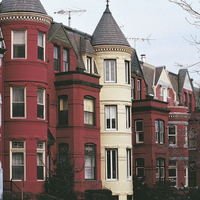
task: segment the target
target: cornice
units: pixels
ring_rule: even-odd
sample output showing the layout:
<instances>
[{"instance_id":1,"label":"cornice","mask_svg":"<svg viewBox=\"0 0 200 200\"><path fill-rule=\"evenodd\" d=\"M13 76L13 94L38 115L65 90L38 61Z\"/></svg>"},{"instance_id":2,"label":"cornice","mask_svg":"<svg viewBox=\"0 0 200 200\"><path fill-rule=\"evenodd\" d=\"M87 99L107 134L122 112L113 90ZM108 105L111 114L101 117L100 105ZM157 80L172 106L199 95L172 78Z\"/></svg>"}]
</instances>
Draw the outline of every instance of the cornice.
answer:
<instances>
[{"instance_id":1,"label":"cornice","mask_svg":"<svg viewBox=\"0 0 200 200\"><path fill-rule=\"evenodd\" d=\"M97 52L102 52L109 51L114 52L112 51L117 52L123 52L128 53L132 55L135 50L133 48L124 46L115 45L111 46L112 45L106 46L108 45L103 45L101 46L93 46L93 47L96 53Z\"/></svg>"},{"instance_id":2,"label":"cornice","mask_svg":"<svg viewBox=\"0 0 200 200\"><path fill-rule=\"evenodd\" d=\"M1 13L0 16L0 22L11 21L17 21L21 20L30 21L35 21L44 23L50 25L53 19L50 16L38 13L28 12L9 12L7 13Z\"/></svg>"},{"instance_id":3,"label":"cornice","mask_svg":"<svg viewBox=\"0 0 200 200\"><path fill-rule=\"evenodd\" d=\"M169 113L169 118L178 118L189 119L190 118L190 114L188 113Z\"/></svg>"}]
</instances>

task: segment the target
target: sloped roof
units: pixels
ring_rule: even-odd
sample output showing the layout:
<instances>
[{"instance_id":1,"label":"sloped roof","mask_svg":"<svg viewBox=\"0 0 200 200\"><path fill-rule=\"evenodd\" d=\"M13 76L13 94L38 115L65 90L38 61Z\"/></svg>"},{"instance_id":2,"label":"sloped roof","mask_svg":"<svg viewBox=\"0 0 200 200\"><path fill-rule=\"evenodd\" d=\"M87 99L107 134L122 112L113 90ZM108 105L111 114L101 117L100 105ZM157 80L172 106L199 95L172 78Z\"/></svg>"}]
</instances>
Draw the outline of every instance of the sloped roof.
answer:
<instances>
[{"instance_id":1,"label":"sloped roof","mask_svg":"<svg viewBox=\"0 0 200 200\"><path fill-rule=\"evenodd\" d=\"M143 74L139 60L136 52L135 51L132 55L131 60L131 71L132 73L137 71L138 72L137 75L141 77L143 77Z\"/></svg>"},{"instance_id":2,"label":"sloped roof","mask_svg":"<svg viewBox=\"0 0 200 200\"><path fill-rule=\"evenodd\" d=\"M92 44L93 46L102 45L121 45L130 47L130 45L119 27L116 22L111 13L108 4L103 14L92 36Z\"/></svg>"},{"instance_id":3,"label":"sloped roof","mask_svg":"<svg viewBox=\"0 0 200 200\"><path fill-rule=\"evenodd\" d=\"M154 84L157 85L158 81L159 80L164 67L156 67L155 70L155 79Z\"/></svg>"},{"instance_id":4,"label":"sloped roof","mask_svg":"<svg viewBox=\"0 0 200 200\"><path fill-rule=\"evenodd\" d=\"M0 12L2 13L13 12L34 12L38 13L47 14L43 6L40 1L41 0L2 0L0 8Z\"/></svg>"},{"instance_id":5,"label":"sloped roof","mask_svg":"<svg viewBox=\"0 0 200 200\"><path fill-rule=\"evenodd\" d=\"M182 92L184 84L185 78L186 78L187 70L188 69L180 69L178 74L179 78L178 80L179 84L179 91Z\"/></svg>"},{"instance_id":6,"label":"sloped roof","mask_svg":"<svg viewBox=\"0 0 200 200\"><path fill-rule=\"evenodd\" d=\"M148 91L150 94L154 94L152 86L154 86L154 71L155 69L148 67L144 65L143 66L143 72L145 80L148 86Z\"/></svg>"},{"instance_id":7,"label":"sloped roof","mask_svg":"<svg viewBox=\"0 0 200 200\"><path fill-rule=\"evenodd\" d=\"M178 81L178 75L171 72L169 72L169 77L175 92L176 92L176 98L179 102L179 96L178 93L179 95Z\"/></svg>"},{"instance_id":8,"label":"sloped roof","mask_svg":"<svg viewBox=\"0 0 200 200\"><path fill-rule=\"evenodd\" d=\"M94 54L95 56L96 53L94 49L91 44L90 40L86 37L82 38L84 37L81 37L81 45L80 43L81 47L81 52L92 54Z\"/></svg>"}]
</instances>

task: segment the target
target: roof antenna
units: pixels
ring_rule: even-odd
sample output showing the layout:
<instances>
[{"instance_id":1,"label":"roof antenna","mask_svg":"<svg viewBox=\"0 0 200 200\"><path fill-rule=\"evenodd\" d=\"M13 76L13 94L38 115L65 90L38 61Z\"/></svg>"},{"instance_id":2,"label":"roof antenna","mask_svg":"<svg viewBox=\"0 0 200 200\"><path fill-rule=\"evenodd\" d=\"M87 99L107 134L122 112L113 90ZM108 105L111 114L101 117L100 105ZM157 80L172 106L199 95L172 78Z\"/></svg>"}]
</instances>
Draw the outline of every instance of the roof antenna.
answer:
<instances>
[{"instance_id":1,"label":"roof antenna","mask_svg":"<svg viewBox=\"0 0 200 200\"><path fill-rule=\"evenodd\" d=\"M109 0L106 0L107 4L106 6L109 7Z\"/></svg>"}]
</instances>

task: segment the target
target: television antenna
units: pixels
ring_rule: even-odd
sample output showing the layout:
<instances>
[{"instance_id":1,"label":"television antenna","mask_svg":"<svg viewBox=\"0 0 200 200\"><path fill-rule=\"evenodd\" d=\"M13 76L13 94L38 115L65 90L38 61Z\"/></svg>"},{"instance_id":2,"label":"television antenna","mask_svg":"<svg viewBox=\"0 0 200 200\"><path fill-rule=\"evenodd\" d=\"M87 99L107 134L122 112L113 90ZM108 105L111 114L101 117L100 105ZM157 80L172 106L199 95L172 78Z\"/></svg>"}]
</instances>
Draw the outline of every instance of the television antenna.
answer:
<instances>
[{"instance_id":1,"label":"television antenna","mask_svg":"<svg viewBox=\"0 0 200 200\"><path fill-rule=\"evenodd\" d=\"M151 35L151 34L146 38L126 38L129 40L134 40L134 48L136 48L136 42L138 41L142 41L142 42L146 41L150 44L148 45L152 45L150 43L151 40L156 40L154 39L150 39Z\"/></svg>"},{"instance_id":2,"label":"television antenna","mask_svg":"<svg viewBox=\"0 0 200 200\"><path fill-rule=\"evenodd\" d=\"M74 13L83 13L87 11L85 10L62 10L64 9L60 10L56 12L53 13L55 14L68 15L68 25L70 28L71 22L71 14Z\"/></svg>"}]
</instances>

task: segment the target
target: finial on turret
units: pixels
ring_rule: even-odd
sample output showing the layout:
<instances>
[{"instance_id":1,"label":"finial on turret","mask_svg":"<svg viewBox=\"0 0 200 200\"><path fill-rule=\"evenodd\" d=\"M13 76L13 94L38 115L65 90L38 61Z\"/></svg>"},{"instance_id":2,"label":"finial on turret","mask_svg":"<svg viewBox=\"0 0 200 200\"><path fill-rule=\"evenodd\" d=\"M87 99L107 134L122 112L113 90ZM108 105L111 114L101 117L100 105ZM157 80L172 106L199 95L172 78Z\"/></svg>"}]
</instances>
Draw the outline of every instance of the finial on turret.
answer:
<instances>
[{"instance_id":1,"label":"finial on turret","mask_svg":"<svg viewBox=\"0 0 200 200\"><path fill-rule=\"evenodd\" d=\"M106 6L109 7L109 0L106 0L107 4Z\"/></svg>"}]
</instances>

